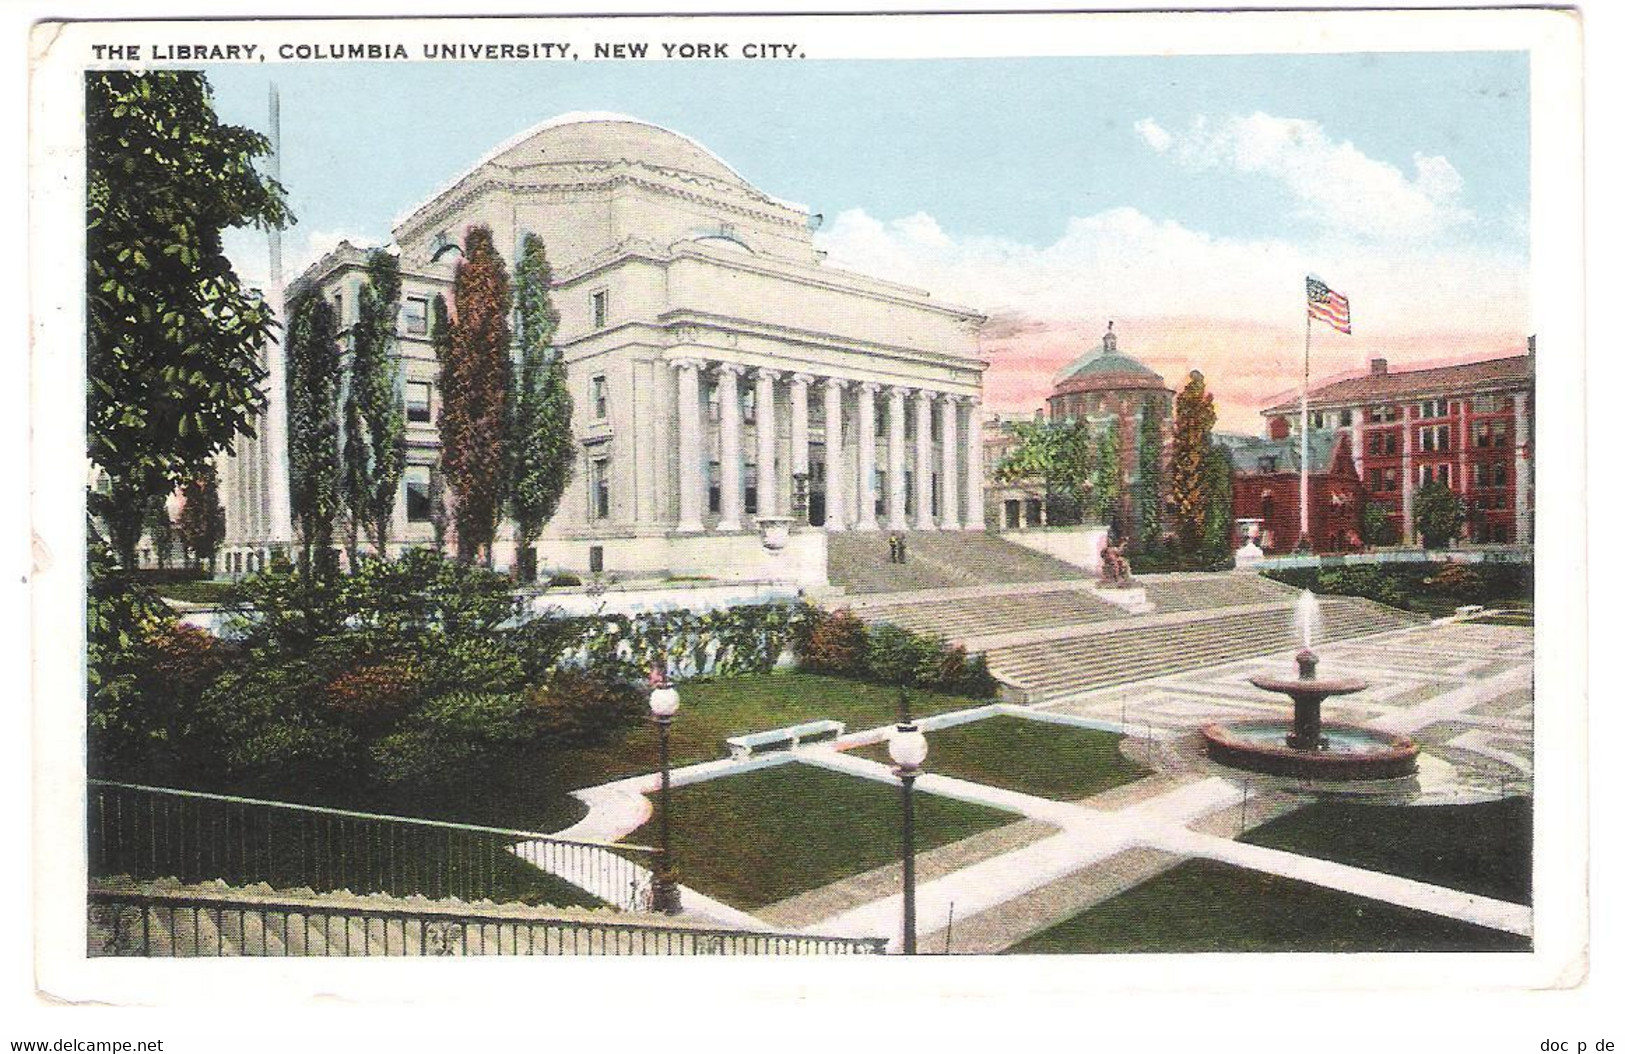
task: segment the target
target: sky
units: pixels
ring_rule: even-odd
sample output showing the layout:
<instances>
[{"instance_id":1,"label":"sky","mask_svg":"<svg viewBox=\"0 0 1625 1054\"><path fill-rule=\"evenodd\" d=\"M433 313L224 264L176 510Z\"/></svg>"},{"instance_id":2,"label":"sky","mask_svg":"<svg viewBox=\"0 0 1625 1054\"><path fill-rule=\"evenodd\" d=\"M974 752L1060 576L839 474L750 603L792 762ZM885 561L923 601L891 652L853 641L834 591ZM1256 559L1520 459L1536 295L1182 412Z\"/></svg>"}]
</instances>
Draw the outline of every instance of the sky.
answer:
<instances>
[{"instance_id":1,"label":"sky","mask_svg":"<svg viewBox=\"0 0 1625 1054\"><path fill-rule=\"evenodd\" d=\"M1378 355L1397 367L1518 354L1529 331L1529 90L1526 54L1489 53L675 63L317 63L209 68L222 119L264 129L268 80L275 76L282 98L283 174L299 224L284 237L290 275L345 236L358 244L387 244L391 223L507 137L565 111L620 112L683 132L711 150L757 187L823 215L816 239L832 265L915 285L990 316L983 338L988 409L1023 416L1040 406L1057 371L1094 346L1111 320L1123 351L1143 359L1177 388L1191 368L1205 373L1226 431L1258 432L1258 408L1296 389L1304 355L1303 275L1313 272L1352 301L1353 336L1318 327L1311 340L1311 371L1316 381L1361 371ZM236 233L227 244L245 278L263 276L263 238Z\"/></svg>"}]
</instances>

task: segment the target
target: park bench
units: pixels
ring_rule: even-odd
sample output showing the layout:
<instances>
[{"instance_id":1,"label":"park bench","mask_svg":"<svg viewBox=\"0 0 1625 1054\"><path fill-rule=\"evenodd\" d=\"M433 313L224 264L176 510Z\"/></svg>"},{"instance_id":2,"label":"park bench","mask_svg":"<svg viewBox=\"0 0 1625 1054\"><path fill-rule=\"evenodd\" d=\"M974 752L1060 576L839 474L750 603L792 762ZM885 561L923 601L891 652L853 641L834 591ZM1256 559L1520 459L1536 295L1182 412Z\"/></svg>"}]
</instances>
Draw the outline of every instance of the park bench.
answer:
<instances>
[{"instance_id":1,"label":"park bench","mask_svg":"<svg viewBox=\"0 0 1625 1054\"><path fill-rule=\"evenodd\" d=\"M777 729L729 737L726 742L733 759L746 759L759 749L779 744L787 744L786 749L796 749L803 740L826 735L838 737L845 733L846 724L833 720L826 719L812 721Z\"/></svg>"}]
</instances>

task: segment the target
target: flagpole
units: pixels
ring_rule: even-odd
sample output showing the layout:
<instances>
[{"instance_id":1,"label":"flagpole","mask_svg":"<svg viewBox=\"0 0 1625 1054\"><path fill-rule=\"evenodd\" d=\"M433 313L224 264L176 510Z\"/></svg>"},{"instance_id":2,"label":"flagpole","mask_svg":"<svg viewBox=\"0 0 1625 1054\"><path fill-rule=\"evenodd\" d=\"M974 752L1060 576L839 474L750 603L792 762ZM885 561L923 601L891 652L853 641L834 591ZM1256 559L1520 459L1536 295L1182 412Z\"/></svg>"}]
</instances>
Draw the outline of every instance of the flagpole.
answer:
<instances>
[{"instance_id":1,"label":"flagpole","mask_svg":"<svg viewBox=\"0 0 1625 1054\"><path fill-rule=\"evenodd\" d=\"M1312 331L1312 317L1306 309L1305 353L1300 402L1300 538L1298 548L1304 551L1311 551L1309 511L1309 478L1308 405L1310 340Z\"/></svg>"}]
</instances>

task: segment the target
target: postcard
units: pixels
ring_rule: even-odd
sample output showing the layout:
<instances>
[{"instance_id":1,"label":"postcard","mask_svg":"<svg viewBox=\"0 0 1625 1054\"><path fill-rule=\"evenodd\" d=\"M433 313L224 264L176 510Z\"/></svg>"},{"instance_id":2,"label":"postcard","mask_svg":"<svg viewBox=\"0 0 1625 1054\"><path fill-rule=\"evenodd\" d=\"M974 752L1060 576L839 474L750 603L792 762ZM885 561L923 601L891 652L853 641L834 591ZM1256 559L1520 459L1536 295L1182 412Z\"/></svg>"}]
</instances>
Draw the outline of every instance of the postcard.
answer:
<instances>
[{"instance_id":1,"label":"postcard","mask_svg":"<svg viewBox=\"0 0 1625 1054\"><path fill-rule=\"evenodd\" d=\"M1583 395L1578 24L1563 11L469 18L39 23L33 34L31 185L33 351L37 977L46 996L146 1006L209 998L435 1000L487 993L498 960L519 960L564 1002L672 955L741 998L934 990L1303 992L1570 988L1587 976ZM614 975L563 967L566 956L615 957Z\"/></svg>"}]
</instances>

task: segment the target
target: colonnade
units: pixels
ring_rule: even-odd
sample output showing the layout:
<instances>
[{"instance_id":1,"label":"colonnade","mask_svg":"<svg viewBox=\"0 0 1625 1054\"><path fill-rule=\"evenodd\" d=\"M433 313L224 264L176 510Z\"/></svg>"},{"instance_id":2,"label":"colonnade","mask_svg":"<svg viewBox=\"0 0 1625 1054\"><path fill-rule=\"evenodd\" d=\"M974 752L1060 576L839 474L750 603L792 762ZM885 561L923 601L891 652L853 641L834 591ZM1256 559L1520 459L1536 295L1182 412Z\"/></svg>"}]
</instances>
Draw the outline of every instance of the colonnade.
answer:
<instances>
[{"instance_id":1,"label":"colonnade","mask_svg":"<svg viewBox=\"0 0 1625 1054\"><path fill-rule=\"evenodd\" d=\"M781 493L777 464L780 440L777 396L781 384L789 387L788 467L792 478L811 479L812 432L808 416L814 387L822 400L824 437L824 527L828 530L978 530L984 528L980 401L973 396L931 389L683 357L670 361L676 375L678 459L677 530L703 532L707 502L705 466L710 461L702 400L702 373L712 373L717 391L717 455L720 471L716 532L737 531L746 528L743 473L745 433L741 399L746 383L754 385L757 517L783 517L793 512ZM848 508L848 446L844 418L849 404L855 407L856 508ZM881 445L877 430L877 399L886 399L884 524L877 514ZM905 414L912 412L914 425L913 460L908 459ZM913 471L913 512L907 513L907 473ZM933 513L933 475L940 480L938 512ZM940 442L932 424L940 422Z\"/></svg>"}]
</instances>

